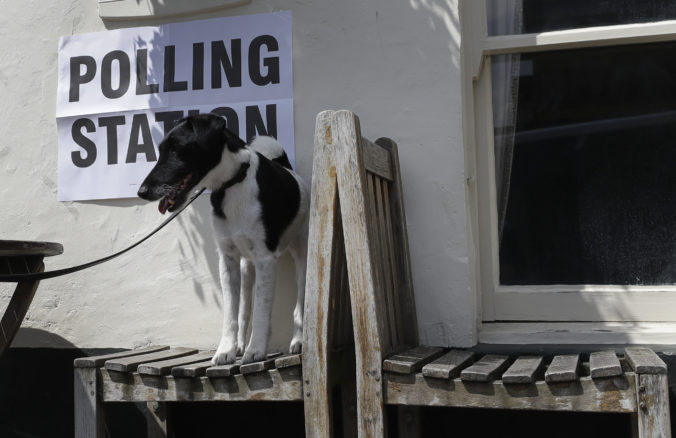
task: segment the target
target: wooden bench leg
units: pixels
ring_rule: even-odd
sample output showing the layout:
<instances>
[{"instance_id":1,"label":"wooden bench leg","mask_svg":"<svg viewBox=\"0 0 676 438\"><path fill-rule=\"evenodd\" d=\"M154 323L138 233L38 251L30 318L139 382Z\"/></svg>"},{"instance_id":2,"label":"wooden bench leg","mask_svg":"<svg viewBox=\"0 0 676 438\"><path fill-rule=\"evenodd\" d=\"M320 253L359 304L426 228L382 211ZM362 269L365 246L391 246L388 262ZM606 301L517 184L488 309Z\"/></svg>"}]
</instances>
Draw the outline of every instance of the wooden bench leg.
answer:
<instances>
[{"instance_id":1,"label":"wooden bench leg","mask_svg":"<svg viewBox=\"0 0 676 438\"><path fill-rule=\"evenodd\" d=\"M97 368L74 368L74 412L75 438L104 438L104 423L103 412L97 391Z\"/></svg>"},{"instance_id":2,"label":"wooden bench leg","mask_svg":"<svg viewBox=\"0 0 676 438\"><path fill-rule=\"evenodd\" d=\"M173 436L170 417L170 406L165 402L147 402L146 423L147 421L147 438L165 438Z\"/></svg>"},{"instance_id":3,"label":"wooden bench leg","mask_svg":"<svg viewBox=\"0 0 676 438\"><path fill-rule=\"evenodd\" d=\"M638 433L638 438L667 438L671 437L668 382L666 374L636 374L637 399L639 407L637 415Z\"/></svg>"}]
</instances>

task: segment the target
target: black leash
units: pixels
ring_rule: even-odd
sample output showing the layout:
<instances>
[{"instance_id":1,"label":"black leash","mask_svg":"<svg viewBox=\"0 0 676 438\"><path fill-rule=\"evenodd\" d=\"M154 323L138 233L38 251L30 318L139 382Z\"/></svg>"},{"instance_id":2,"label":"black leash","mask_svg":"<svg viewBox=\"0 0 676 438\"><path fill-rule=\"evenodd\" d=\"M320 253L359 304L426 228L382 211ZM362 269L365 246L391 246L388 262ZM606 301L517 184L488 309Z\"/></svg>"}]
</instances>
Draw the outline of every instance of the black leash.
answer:
<instances>
[{"instance_id":1,"label":"black leash","mask_svg":"<svg viewBox=\"0 0 676 438\"><path fill-rule=\"evenodd\" d=\"M123 250L103 258L80 265L58 270L36 273L14 274L8 274L0 275L0 282L8 282L31 281L47 279L65 275L89 268L113 259L129 251L144 242L163 228L191 204L205 189L203 188L187 201L180 209L176 211L156 228L146 236L140 240Z\"/></svg>"}]
</instances>

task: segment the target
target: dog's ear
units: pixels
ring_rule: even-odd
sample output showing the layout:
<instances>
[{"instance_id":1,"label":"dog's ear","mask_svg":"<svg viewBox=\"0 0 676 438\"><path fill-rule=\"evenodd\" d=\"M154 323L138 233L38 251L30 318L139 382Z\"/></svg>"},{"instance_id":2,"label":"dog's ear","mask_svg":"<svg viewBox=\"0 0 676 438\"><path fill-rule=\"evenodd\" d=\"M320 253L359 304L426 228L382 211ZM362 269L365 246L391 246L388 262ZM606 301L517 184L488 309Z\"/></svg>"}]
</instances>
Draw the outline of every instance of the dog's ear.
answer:
<instances>
[{"instance_id":1,"label":"dog's ear","mask_svg":"<svg viewBox=\"0 0 676 438\"><path fill-rule=\"evenodd\" d=\"M246 143L226 127L225 122L222 129L226 146L231 152L236 152L246 146Z\"/></svg>"}]
</instances>

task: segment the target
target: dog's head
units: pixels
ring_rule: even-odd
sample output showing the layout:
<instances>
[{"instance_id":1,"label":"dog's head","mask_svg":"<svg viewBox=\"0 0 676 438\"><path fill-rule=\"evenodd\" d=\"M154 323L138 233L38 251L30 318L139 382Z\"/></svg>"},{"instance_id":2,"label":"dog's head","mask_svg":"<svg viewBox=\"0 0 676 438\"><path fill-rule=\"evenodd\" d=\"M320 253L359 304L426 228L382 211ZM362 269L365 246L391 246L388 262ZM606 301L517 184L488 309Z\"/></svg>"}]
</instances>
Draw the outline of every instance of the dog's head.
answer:
<instances>
[{"instance_id":1,"label":"dog's head","mask_svg":"<svg viewBox=\"0 0 676 438\"><path fill-rule=\"evenodd\" d=\"M138 193L139 197L151 201L160 199L159 210L163 214L167 211L173 211L179 207L187 200L188 194L202 182L207 174L223 160L223 154L227 152L236 152L245 147L245 143L226 128L225 120L221 117L213 114L202 114L195 116L190 116L180 121L166 136L159 145L159 159L140 187Z\"/></svg>"}]
</instances>

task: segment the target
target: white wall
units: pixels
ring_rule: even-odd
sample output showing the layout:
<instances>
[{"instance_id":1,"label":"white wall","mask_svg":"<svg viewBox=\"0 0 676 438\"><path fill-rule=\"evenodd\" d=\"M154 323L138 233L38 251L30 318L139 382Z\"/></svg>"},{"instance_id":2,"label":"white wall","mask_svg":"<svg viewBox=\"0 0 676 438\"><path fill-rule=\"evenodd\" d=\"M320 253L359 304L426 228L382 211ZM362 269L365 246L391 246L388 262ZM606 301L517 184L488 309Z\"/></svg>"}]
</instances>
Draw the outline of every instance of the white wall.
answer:
<instances>
[{"instance_id":1,"label":"white wall","mask_svg":"<svg viewBox=\"0 0 676 438\"><path fill-rule=\"evenodd\" d=\"M214 13L229 16L281 10L293 10L295 117L297 170L310 181L314 119L320 110L348 108L359 114L366 137L390 136L399 142L421 341L439 345L468 346L472 341L475 318L469 284L462 132L461 127L460 38L456 0L286 1L254 0L248 5ZM162 220L155 205L133 200L56 202L57 154L55 116L57 45L59 36L160 22L156 21L102 22L94 0L26 0L4 3L0 24L0 169L0 239L54 240L65 245L64 255L47 260L47 269L63 267L106 255L141 237ZM219 337L221 321L215 248L210 239L209 201L201 199L166 229L132 253L88 271L42 282L15 346L137 347L151 342L214 348ZM294 282L290 257L281 268L273 325L272 348L286 348L290 337ZM173 19L173 21L206 18L205 14ZM3 298L9 294L0 288Z\"/></svg>"}]
</instances>

